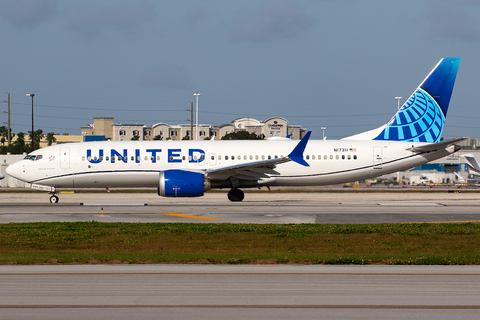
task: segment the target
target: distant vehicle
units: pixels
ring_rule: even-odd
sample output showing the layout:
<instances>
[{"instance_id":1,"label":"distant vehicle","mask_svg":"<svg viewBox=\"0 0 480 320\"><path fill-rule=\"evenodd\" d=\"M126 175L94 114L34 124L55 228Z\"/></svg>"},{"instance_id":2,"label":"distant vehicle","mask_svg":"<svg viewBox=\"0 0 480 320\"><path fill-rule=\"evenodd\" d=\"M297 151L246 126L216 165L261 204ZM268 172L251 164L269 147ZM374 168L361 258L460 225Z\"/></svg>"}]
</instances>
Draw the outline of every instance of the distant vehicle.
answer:
<instances>
[{"instance_id":1,"label":"distant vehicle","mask_svg":"<svg viewBox=\"0 0 480 320\"><path fill-rule=\"evenodd\" d=\"M265 186L305 186L339 184L362 180L409 169L446 156L461 149L457 144L466 138L460 138L448 141L440 141L460 61L460 58L444 58L435 67L388 123L378 128L339 140L320 140L310 141L310 131L298 142L284 138L255 141L110 141L63 144L48 147L31 152L22 160L9 166L6 172L11 176L31 184L35 188L43 189L51 193L50 202L55 203L59 201L55 188L66 188L157 187L159 196L174 197L198 197L211 188L229 188L228 199L232 201L242 201L245 195L241 189ZM376 91L371 97L375 99Z\"/></svg>"}]
</instances>

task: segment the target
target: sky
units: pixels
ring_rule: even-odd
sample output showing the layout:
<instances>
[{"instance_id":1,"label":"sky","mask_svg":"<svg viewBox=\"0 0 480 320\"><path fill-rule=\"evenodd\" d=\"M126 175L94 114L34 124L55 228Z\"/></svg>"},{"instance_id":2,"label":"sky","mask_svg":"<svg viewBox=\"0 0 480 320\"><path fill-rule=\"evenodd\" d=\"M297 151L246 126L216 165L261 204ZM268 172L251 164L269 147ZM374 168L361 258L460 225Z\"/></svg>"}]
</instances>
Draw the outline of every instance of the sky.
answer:
<instances>
[{"instance_id":1,"label":"sky","mask_svg":"<svg viewBox=\"0 0 480 320\"><path fill-rule=\"evenodd\" d=\"M378 127L386 123L397 110L397 95L407 99L442 57L461 57L461 62L443 134L444 138L461 137L480 137L478 126L480 120L478 92L480 88L480 0L403 0L399 1L369 0L246 0L240 1L204 0L160 1L88 0L0 0L0 125L7 125L7 91L11 94L11 126L14 133L31 130L31 99L26 93L34 93L35 129L57 133L81 134L80 127L93 123L93 117L115 117L115 123L138 123L150 126L157 123L180 124L189 123L191 102L195 102L193 93L199 92L199 122L214 125L226 124L237 118L250 117L262 120L274 116L284 117L289 123L312 131L312 138L322 139L322 127L326 127L327 139L338 139Z\"/></svg>"}]
</instances>

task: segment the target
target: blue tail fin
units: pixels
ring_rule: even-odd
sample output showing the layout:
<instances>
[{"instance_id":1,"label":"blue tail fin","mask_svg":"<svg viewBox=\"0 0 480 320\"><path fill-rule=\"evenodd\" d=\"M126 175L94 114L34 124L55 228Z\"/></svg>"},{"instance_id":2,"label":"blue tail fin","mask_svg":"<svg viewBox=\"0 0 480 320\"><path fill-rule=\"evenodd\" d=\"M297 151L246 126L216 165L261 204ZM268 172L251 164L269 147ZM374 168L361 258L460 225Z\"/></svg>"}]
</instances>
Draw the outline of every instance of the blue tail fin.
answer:
<instances>
[{"instance_id":1,"label":"blue tail fin","mask_svg":"<svg viewBox=\"0 0 480 320\"><path fill-rule=\"evenodd\" d=\"M388 123L374 140L388 140L401 141L424 142L439 142L441 137L449 104L453 89L460 61L460 58L443 58Z\"/></svg>"}]
</instances>

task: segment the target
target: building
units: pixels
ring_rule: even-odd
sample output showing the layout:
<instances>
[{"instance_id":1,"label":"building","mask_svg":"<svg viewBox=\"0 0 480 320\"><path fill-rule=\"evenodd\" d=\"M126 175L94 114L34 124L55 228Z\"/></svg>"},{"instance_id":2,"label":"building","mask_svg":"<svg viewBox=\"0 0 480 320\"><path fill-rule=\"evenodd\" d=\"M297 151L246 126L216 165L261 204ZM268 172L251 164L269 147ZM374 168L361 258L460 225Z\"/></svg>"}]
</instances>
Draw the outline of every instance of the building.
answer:
<instances>
[{"instance_id":1,"label":"building","mask_svg":"<svg viewBox=\"0 0 480 320\"><path fill-rule=\"evenodd\" d=\"M116 141L132 140L133 137L138 136L138 140L181 140L186 138L190 139L196 136L195 131L197 127L193 126L193 135L190 124L185 124L171 125L164 123L157 123L149 127L143 124L128 124L114 123L114 117L103 117L99 118L93 118L95 122L85 127L81 127L82 136L84 136L84 141L93 141L92 136L102 137ZM231 124L225 124L214 127L208 124L199 124L198 129L198 139L202 140L214 138L215 140L219 140L228 133L245 130L251 133L267 137L285 137L290 134L291 139L300 140L307 131L298 125L289 126L286 119L279 117L271 117L262 121L252 118L243 117L233 120Z\"/></svg>"}]
</instances>

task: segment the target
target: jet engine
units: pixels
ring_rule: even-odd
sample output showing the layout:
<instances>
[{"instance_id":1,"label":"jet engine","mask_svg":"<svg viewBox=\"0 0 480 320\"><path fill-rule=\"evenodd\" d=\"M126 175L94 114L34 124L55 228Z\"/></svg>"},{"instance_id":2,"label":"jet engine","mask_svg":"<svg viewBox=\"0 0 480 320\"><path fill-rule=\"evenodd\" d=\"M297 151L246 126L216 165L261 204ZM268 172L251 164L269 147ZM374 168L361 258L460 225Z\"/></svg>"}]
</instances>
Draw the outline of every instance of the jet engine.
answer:
<instances>
[{"instance_id":1,"label":"jet engine","mask_svg":"<svg viewBox=\"0 0 480 320\"><path fill-rule=\"evenodd\" d=\"M198 197L203 196L204 192L210 189L210 182L202 173L180 170L168 170L160 172L159 180L158 195L166 197Z\"/></svg>"}]
</instances>

